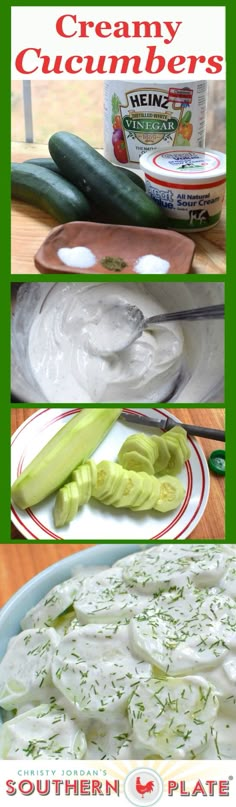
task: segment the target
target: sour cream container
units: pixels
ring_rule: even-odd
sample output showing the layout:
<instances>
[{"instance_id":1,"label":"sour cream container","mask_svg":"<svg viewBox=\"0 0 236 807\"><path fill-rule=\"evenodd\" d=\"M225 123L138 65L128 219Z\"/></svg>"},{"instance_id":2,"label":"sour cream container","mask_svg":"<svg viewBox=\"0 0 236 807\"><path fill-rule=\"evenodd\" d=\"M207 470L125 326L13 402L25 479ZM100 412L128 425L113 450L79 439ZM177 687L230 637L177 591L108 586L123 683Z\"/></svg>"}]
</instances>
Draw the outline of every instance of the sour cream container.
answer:
<instances>
[{"instance_id":1,"label":"sour cream container","mask_svg":"<svg viewBox=\"0 0 236 807\"><path fill-rule=\"evenodd\" d=\"M170 81L127 80L106 80L104 88L104 153L106 158L116 164L123 164L129 167L138 168L141 155L160 147L190 146L194 148L205 146L207 95L207 81L193 80L189 82Z\"/></svg>"},{"instance_id":2,"label":"sour cream container","mask_svg":"<svg viewBox=\"0 0 236 807\"><path fill-rule=\"evenodd\" d=\"M197 231L211 228L216 225L220 217L224 198L226 177L226 159L224 153L200 148L196 149L181 147L175 149L163 148L141 156L140 165L144 173L147 194L160 206L164 208L168 218L170 227L181 232Z\"/></svg>"}]
</instances>

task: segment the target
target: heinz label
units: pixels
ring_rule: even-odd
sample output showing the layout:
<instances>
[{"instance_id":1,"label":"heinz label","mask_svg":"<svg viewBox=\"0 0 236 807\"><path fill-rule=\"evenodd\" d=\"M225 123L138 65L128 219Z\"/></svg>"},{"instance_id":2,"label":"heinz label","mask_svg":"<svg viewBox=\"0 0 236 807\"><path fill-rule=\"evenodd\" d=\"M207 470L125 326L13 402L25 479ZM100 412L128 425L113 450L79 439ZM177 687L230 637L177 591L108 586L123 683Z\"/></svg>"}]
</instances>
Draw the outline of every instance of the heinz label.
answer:
<instances>
[{"instance_id":1,"label":"heinz label","mask_svg":"<svg viewBox=\"0 0 236 807\"><path fill-rule=\"evenodd\" d=\"M172 86L167 82L145 86L133 82L129 83L122 81L106 81L105 87L105 156L112 162L135 166L139 167L139 160L142 154L155 148L160 143L169 147L174 146L195 146L203 147L205 143L207 81L192 82L187 86L182 85Z\"/></svg>"}]
</instances>

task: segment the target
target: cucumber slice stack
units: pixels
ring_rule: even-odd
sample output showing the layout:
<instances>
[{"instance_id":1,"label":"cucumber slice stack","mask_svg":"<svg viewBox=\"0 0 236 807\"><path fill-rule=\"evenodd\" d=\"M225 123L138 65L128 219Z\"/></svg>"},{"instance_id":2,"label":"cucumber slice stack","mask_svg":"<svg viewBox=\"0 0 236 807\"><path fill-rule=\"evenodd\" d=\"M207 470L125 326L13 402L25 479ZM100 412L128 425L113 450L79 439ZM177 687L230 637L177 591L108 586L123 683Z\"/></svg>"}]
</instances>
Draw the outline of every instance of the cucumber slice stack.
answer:
<instances>
[{"instance_id":1,"label":"cucumber slice stack","mask_svg":"<svg viewBox=\"0 0 236 807\"><path fill-rule=\"evenodd\" d=\"M148 437L143 434L136 434L131 436L123 443L118 456L118 460L121 465L128 470L138 471L142 471L148 474L162 474L164 470L168 475L177 475L182 469L186 460L190 458L190 452L187 440L187 433L182 427L177 426L161 436L152 436Z\"/></svg>"},{"instance_id":2,"label":"cucumber slice stack","mask_svg":"<svg viewBox=\"0 0 236 807\"><path fill-rule=\"evenodd\" d=\"M81 465L73 471L71 481L62 487L57 493L53 514L56 528L62 527L71 521L76 515L79 508L90 500L92 493L92 487L96 484L97 476L97 470L95 462L91 460L86 463Z\"/></svg>"},{"instance_id":3,"label":"cucumber slice stack","mask_svg":"<svg viewBox=\"0 0 236 807\"><path fill-rule=\"evenodd\" d=\"M97 483L92 491L93 497L106 505L109 490L109 504L117 508L127 507L134 511L138 511L154 509L161 512L166 512L176 508L183 500L185 491L180 480L169 475L166 475L158 479L151 475L144 472L129 471L124 469L117 463L103 461L97 465Z\"/></svg>"},{"instance_id":4,"label":"cucumber slice stack","mask_svg":"<svg viewBox=\"0 0 236 807\"><path fill-rule=\"evenodd\" d=\"M103 460L97 466L93 460L89 460L75 469L66 484L57 492L53 515L56 528L62 527L69 523L76 515L79 508L88 503L92 497L106 506L112 506L116 508L127 508L135 512L153 509L162 513L167 512L178 507L184 499L185 492L182 483L175 477L182 469L185 462L190 456L186 432L181 427L177 426L162 436L147 436L143 434L135 434L128 437L121 447L118 457L118 462Z\"/></svg>"}]
</instances>

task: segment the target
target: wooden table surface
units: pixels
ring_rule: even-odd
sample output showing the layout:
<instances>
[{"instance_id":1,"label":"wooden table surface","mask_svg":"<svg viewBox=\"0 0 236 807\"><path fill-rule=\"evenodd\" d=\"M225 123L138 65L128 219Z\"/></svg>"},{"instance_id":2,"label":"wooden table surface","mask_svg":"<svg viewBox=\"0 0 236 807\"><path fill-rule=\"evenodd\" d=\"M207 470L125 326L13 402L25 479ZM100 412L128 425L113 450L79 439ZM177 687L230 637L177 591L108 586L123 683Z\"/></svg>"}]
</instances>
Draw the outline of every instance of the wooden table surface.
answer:
<instances>
[{"instance_id":1,"label":"wooden table surface","mask_svg":"<svg viewBox=\"0 0 236 807\"><path fill-rule=\"evenodd\" d=\"M198 525L191 534L191 539L225 539L224 515L225 511L224 496L224 478L210 473L210 491L208 503L202 518ZM177 416L183 422L213 428L224 429L224 409L219 409L215 408L211 409L183 409L178 408L176 409L168 409L169 412ZM32 415L36 409L24 408L12 408L11 413L11 429L12 433L20 426L22 422ZM198 438L207 459L214 449L226 447L223 443L216 442L212 440ZM22 537L18 530L12 524L12 533L11 537L15 539ZM49 549L49 545L47 545L47 550Z\"/></svg>"},{"instance_id":2,"label":"wooden table surface","mask_svg":"<svg viewBox=\"0 0 236 807\"><path fill-rule=\"evenodd\" d=\"M25 544L0 545L0 607L23 585L34 576L49 566L66 557L84 549L88 548L89 545L59 544L47 544L46 550L44 544L29 544L26 540Z\"/></svg>"},{"instance_id":3,"label":"wooden table surface","mask_svg":"<svg viewBox=\"0 0 236 807\"><path fill-rule=\"evenodd\" d=\"M33 257L51 229L59 223L46 213L38 209L14 200L12 204L11 268L13 274L27 274L31 275L40 274L34 265ZM224 274L226 270L225 257L225 208L219 222L213 229L206 231L200 235L190 234L196 245L192 268L193 272L199 274ZM47 146L12 143L12 159L16 162L22 162L33 157L48 156Z\"/></svg>"}]
</instances>

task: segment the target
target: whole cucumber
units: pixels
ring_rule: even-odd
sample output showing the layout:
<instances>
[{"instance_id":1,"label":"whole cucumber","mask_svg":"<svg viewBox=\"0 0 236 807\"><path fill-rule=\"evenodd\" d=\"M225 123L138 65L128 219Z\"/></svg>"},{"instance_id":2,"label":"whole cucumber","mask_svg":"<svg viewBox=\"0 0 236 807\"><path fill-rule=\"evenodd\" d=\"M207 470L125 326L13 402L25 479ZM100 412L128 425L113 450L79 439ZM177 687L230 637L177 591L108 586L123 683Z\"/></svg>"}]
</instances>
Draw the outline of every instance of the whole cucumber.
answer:
<instances>
[{"instance_id":1,"label":"whole cucumber","mask_svg":"<svg viewBox=\"0 0 236 807\"><path fill-rule=\"evenodd\" d=\"M32 158L28 160L24 161L23 165L24 164L38 165L54 172L61 175L61 172L60 172L58 167L55 162L51 158L43 157L42 158L38 157L39 158Z\"/></svg>"},{"instance_id":2,"label":"whole cucumber","mask_svg":"<svg viewBox=\"0 0 236 807\"><path fill-rule=\"evenodd\" d=\"M45 210L60 223L64 223L69 221L86 220L91 220L91 208L89 202L84 195L75 186L60 175L40 166L23 163L14 163L11 170L12 190L12 197Z\"/></svg>"},{"instance_id":3,"label":"whole cucumber","mask_svg":"<svg viewBox=\"0 0 236 807\"><path fill-rule=\"evenodd\" d=\"M116 170L120 173L127 177L139 187L144 191L145 191L145 184L141 176L130 170L121 166L115 166Z\"/></svg>"},{"instance_id":4,"label":"whole cucumber","mask_svg":"<svg viewBox=\"0 0 236 807\"><path fill-rule=\"evenodd\" d=\"M38 165L61 175L61 172L56 164L52 158L48 157L36 158L32 158L23 162L28 163ZM141 176L132 171L121 166L116 166L116 170L120 173L121 172L132 180L136 185L145 190L145 184Z\"/></svg>"},{"instance_id":5,"label":"whole cucumber","mask_svg":"<svg viewBox=\"0 0 236 807\"><path fill-rule=\"evenodd\" d=\"M57 132L49 139L49 149L50 153L63 175L85 193L88 199L99 207L102 213L109 216L110 223L148 227L162 227L164 217L162 209L156 204L128 177L118 173L116 167L111 164L91 146L75 135L65 132Z\"/></svg>"}]
</instances>

